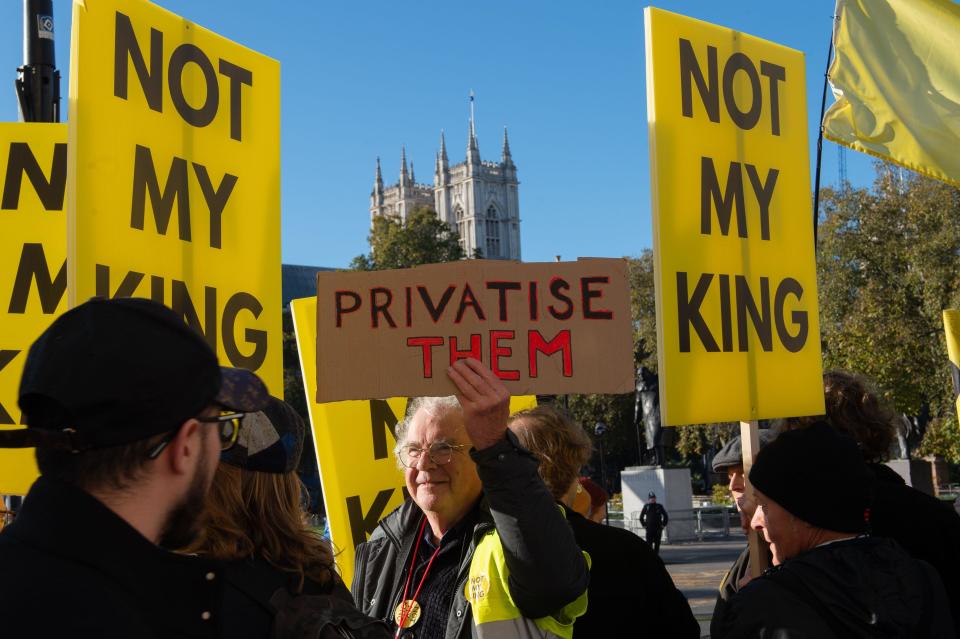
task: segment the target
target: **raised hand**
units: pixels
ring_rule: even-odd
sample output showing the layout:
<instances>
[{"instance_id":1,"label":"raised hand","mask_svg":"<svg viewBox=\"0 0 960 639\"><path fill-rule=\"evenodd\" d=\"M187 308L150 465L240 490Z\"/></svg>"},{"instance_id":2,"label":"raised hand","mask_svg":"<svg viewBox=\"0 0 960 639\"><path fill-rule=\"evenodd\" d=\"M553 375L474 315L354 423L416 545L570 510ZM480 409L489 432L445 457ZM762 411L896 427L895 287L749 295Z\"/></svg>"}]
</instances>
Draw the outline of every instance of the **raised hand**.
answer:
<instances>
[{"instance_id":1,"label":"raised hand","mask_svg":"<svg viewBox=\"0 0 960 639\"><path fill-rule=\"evenodd\" d=\"M486 366L477 360L468 358L459 360L447 369L447 374L459 390L457 396L463 409L464 421L467 432L475 448L481 450L497 443L504 437L509 411L510 394L503 382Z\"/></svg>"}]
</instances>

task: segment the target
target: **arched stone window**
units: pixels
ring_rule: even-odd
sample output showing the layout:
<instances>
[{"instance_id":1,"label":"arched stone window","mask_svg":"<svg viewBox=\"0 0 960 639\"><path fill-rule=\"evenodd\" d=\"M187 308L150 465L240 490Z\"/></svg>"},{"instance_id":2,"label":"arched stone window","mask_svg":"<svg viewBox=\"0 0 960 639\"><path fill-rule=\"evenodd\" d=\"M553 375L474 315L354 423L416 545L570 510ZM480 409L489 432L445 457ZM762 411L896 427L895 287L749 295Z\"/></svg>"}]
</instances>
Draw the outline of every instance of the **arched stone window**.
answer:
<instances>
[{"instance_id":1,"label":"arched stone window","mask_svg":"<svg viewBox=\"0 0 960 639\"><path fill-rule=\"evenodd\" d=\"M499 216L496 207L491 204L488 208L486 212L485 230L486 240L486 250L484 256L492 258L501 256L500 247L500 227Z\"/></svg>"},{"instance_id":2,"label":"arched stone window","mask_svg":"<svg viewBox=\"0 0 960 639\"><path fill-rule=\"evenodd\" d=\"M466 251L467 243L466 245L467 228L466 221L465 223L463 208L458 204L455 210L455 216L458 233L460 237L459 242L462 248Z\"/></svg>"}]
</instances>

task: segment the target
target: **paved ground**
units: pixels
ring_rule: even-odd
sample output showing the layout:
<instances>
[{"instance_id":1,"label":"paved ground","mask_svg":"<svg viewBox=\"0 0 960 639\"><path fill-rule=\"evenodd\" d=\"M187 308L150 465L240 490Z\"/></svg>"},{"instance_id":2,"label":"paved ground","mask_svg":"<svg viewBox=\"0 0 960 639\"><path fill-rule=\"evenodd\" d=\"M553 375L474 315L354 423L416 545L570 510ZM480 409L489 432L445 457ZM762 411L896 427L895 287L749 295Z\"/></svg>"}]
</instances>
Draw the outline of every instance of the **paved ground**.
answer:
<instances>
[{"instance_id":1,"label":"paved ground","mask_svg":"<svg viewBox=\"0 0 960 639\"><path fill-rule=\"evenodd\" d=\"M702 637L708 637L710 620L713 610L719 584L727 570L745 546L745 538L741 533L726 540L709 541L668 545L662 545L660 555L677 586L687 598L693 612L700 623Z\"/></svg>"}]
</instances>

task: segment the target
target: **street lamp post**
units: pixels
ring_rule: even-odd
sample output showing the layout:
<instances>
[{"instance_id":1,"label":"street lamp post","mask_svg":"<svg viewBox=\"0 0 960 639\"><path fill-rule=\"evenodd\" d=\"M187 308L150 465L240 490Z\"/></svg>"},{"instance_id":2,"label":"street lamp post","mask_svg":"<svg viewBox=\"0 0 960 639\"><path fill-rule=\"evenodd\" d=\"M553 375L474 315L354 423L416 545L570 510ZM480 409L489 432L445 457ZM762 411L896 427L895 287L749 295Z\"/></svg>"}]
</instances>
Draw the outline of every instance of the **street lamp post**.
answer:
<instances>
[{"instance_id":1,"label":"street lamp post","mask_svg":"<svg viewBox=\"0 0 960 639\"><path fill-rule=\"evenodd\" d=\"M607 425L601 421L595 423L594 432L599 442L601 458L601 478L604 490L609 497L609 493L605 465L605 456L604 452L603 439L607 429ZM609 525L609 498L605 502L605 524Z\"/></svg>"},{"instance_id":2,"label":"street lamp post","mask_svg":"<svg viewBox=\"0 0 960 639\"><path fill-rule=\"evenodd\" d=\"M55 62L53 8L53 0L24 0L24 64L17 69L19 75L15 83L22 119L26 122L60 122L60 72L56 69Z\"/></svg>"}]
</instances>

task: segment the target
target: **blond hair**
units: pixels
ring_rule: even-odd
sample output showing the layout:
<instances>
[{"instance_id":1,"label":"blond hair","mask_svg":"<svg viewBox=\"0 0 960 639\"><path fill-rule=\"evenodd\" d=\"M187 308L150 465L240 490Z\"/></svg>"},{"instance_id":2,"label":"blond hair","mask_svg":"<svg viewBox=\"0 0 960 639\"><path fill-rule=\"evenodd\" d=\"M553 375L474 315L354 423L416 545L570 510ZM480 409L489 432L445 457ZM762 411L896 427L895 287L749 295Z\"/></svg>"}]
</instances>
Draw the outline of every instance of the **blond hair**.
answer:
<instances>
[{"instance_id":1,"label":"blond hair","mask_svg":"<svg viewBox=\"0 0 960 639\"><path fill-rule=\"evenodd\" d=\"M539 472L544 482L556 500L561 500L579 476L581 467L589 460L592 454L592 444L589 437L582 427L573 422L569 417L549 405L542 405L531 409L518 412L510 418L509 423L521 445L532 453L540 461Z\"/></svg>"}]
</instances>

